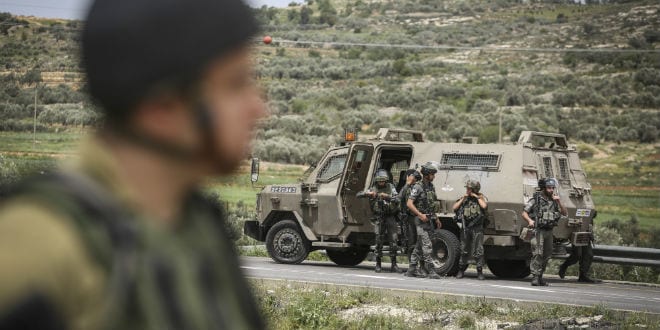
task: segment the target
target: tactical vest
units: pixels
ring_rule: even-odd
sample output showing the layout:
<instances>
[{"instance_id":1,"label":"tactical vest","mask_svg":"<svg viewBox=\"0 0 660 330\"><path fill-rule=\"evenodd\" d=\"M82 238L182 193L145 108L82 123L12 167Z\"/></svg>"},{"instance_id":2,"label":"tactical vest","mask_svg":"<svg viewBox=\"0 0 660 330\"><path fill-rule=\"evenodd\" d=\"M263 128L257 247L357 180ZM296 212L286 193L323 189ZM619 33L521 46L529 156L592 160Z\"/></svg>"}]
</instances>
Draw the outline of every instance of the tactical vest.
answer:
<instances>
[{"instance_id":1,"label":"tactical vest","mask_svg":"<svg viewBox=\"0 0 660 330\"><path fill-rule=\"evenodd\" d=\"M213 206L200 194L194 193L189 196L183 209L186 225L178 234L169 236L165 233L151 230L148 235L144 221L129 213L102 187L83 175L75 174L54 173L27 181L18 187L10 196L24 196L41 201L70 218L94 260L103 268L107 275L104 313L100 322L103 329L260 329L264 327L248 287L247 283L240 273L236 253L226 230L226 215L224 211Z\"/></svg>"},{"instance_id":2,"label":"tactical vest","mask_svg":"<svg viewBox=\"0 0 660 330\"><path fill-rule=\"evenodd\" d=\"M471 196L469 196L463 203L462 207L463 217L466 223L466 226L471 227L481 225L483 224L484 213L479 204L477 199Z\"/></svg>"},{"instance_id":3,"label":"tactical vest","mask_svg":"<svg viewBox=\"0 0 660 330\"><path fill-rule=\"evenodd\" d=\"M535 201L531 216L533 217L536 223L537 228L544 229L550 229L556 226L558 221L561 217L558 204L552 200L548 200L541 195L538 191L533 197Z\"/></svg>"},{"instance_id":4,"label":"tactical vest","mask_svg":"<svg viewBox=\"0 0 660 330\"><path fill-rule=\"evenodd\" d=\"M424 214L432 214L436 212L435 208L436 196L434 185L430 181L429 183L421 182L416 182L412 189L419 191L419 194L413 203L420 212Z\"/></svg>"},{"instance_id":5,"label":"tactical vest","mask_svg":"<svg viewBox=\"0 0 660 330\"><path fill-rule=\"evenodd\" d=\"M378 213L382 213L386 215L390 215L395 214L399 212L399 200L393 195L389 201L385 200L380 200L377 198L373 198L371 201L371 207L373 212ZM377 193L377 194L384 193L391 195L394 190L394 186L390 183L388 183L383 187L379 187L378 184L374 185L371 190Z\"/></svg>"}]
</instances>

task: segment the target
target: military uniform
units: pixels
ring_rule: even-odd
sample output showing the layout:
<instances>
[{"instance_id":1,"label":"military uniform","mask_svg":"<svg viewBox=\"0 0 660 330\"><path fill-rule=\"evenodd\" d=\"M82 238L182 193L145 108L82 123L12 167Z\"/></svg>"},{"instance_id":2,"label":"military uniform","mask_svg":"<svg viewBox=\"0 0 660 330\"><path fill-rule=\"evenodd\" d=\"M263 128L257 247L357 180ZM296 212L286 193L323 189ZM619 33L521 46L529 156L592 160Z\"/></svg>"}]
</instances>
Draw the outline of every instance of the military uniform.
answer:
<instances>
[{"instance_id":1,"label":"military uniform","mask_svg":"<svg viewBox=\"0 0 660 330\"><path fill-rule=\"evenodd\" d=\"M391 183L387 183L381 188L377 183L369 190L378 194L384 193L390 196L389 200L379 200L376 198L371 198L371 206L375 216L375 229L376 241L375 252L377 260L377 271L380 271L380 260L382 257L382 251L386 234L389 245L390 256L392 260L392 268L398 270L396 260L398 249L398 228L396 220L396 216L399 211L398 198L395 187Z\"/></svg>"},{"instance_id":2,"label":"military uniform","mask_svg":"<svg viewBox=\"0 0 660 330\"><path fill-rule=\"evenodd\" d=\"M15 315L37 318L51 314L64 328L79 329L256 329L264 327L246 282L240 273L237 256L225 230L226 216L223 211L213 207L198 193L191 191L184 204L177 225L172 227L153 221L133 202L132 193L117 175L120 166L100 141L83 143L79 161L63 170L65 180L40 180L26 186L3 203L0 213L0 325L13 319L20 324ZM53 313L43 313L44 306Z\"/></svg>"},{"instance_id":3,"label":"military uniform","mask_svg":"<svg viewBox=\"0 0 660 330\"><path fill-rule=\"evenodd\" d=\"M410 259L413 247L416 245L417 235L415 220L415 216L411 214L407 207L405 206L409 198L412 186L407 184L403 186L400 194L401 216L402 226L407 226L406 234L407 234L407 245L406 249Z\"/></svg>"},{"instance_id":4,"label":"military uniform","mask_svg":"<svg viewBox=\"0 0 660 330\"><path fill-rule=\"evenodd\" d=\"M432 252L432 244L430 236L434 228L433 219L423 223L418 217L415 217L416 230L417 234L417 241L411 257L410 264L412 268L416 267L419 261L422 260L432 271L433 261L431 256ZM411 190L409 198L420 212L424 214L435 214L435 206L436 194L434 186L432 182L427 182L423 181L415 183Z\"/></svg>"},{"instance_id":5,"label":"military uniform","mask_svg":"<svg viewBox=\"0 0 660 330\"><path fill-rule=\"evenodd\" d=\"M559 272L559 276L563 279L565 275L566 269L570 266L579 262L579 276L578 281L592 283L598 281L589 277L588 274L592 263L593 257L593 251L591 243L584 246L572 246L570 254L568 258L560 265Z\"/></svg>"},{"instance_id":6,"label":"military uniform","mask_svg":"<svg viewBox=\"0 0 660 330\"><path fill-rule=\"evenodd\" d=\"M560 217L560 207L552 198L548 199L543 193L537 192L529 201L524 208L527 213L535 222L535 233L531 240L532 252L532 259L530 265L530 270L532 275L541 279L548 262L552 255L553 245L553 229L556 225L557 221Z\"/></svg>"},{"instance_id":7,"label":"military uniform","mask_svg":"<svg viewBox=\"0 0 660 330\"><path fill-rule=\"evenodd\" d=\"M472 196L468 196L463 202L458 211L462 217L465 223L465 227L462 231L461 246L461 254L459 264L459 268L463 269L468 264L468 260L471 251L472 256L475 260L477 269L481 269L484 264L484 250L483 248L485 211L479 204L478 199Z\"/></svg>"}]
</instances>

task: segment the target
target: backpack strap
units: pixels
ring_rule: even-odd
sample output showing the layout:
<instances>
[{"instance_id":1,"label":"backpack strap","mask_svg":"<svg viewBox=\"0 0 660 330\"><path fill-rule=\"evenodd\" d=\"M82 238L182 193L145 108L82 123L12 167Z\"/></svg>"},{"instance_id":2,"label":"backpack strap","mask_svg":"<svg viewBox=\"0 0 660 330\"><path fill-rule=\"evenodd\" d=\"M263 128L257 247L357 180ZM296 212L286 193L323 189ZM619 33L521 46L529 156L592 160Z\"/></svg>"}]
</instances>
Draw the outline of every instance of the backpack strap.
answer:
<instances>
[{"instance_id":1,"label":"backpack strap","mask_svg":"<svg viewBox=\"0 0 660 330\"><path fill-rule=\"evenodd\" d=\"M136 224L133 220L133 216L126 212L117 199L106 189L84 174L56 171L45 175L29 178L20 183L10 192L9 196L27 196L41 200L51 207L67 215L82 234L80 236L96 261L104 267L109 275L106 288L109 299L106 300L104 315L107 318L102 320L102 324L112 329L114 321L122 319L122 314L127 313L135 288L135 274L137 258L136 248L138 238ZM100 242L102 235L106 235L112 247L111 251Z\"/></svg>"}]
</instances>

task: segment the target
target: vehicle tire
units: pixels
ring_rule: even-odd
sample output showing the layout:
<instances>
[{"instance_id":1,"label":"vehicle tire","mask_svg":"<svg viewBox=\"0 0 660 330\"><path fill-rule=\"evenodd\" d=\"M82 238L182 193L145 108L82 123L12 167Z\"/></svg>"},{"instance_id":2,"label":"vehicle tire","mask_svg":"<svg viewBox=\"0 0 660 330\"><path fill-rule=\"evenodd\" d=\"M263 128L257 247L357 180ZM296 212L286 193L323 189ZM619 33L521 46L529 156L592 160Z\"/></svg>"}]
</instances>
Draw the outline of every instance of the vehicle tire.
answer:
<instances>
[{"instance_id":1,"label":"vehicle tire","mask_svg":"<svg viewBox=\"0 0 660 330\"><path fill-rule=\"evenodd\" d=\"M498 277L503 278L516 278L521 279L526 277L530 274L529 261L527 260L495 260L491 259L486 261L488 267L493 274Z\"/></svg>"},{"instance_id":2,"label":"vehicle tire","mask_svg":"<svg viewBox=\"0 0 660 330\"><path fill-rule=\"evenodd\" d=\"M311 248L311 244L301 232L297 224L291 220L282 220L271 227L266 236L266 245L269 256L275 261L279 263L292 264L297 264L305 260L309 253Z\"/></svg>"},{"instance_id":3,"label":"vehicle tire","mask_svg":"<svg viewBox=\"0 0 660 330\"><path fill-rule=\"evenodd\" d=\"M369 249L353 248L352 249L342 250L328 249L326 250L328 258L337 265L342 266L355 266L361 263L367 256Z\"/></svg>"},{"instance_id":4,"label":"vehicle tire","mask_svg":"<svg viewBox=\"0 0 660 330\"><path fill-rule=\"evenodd\" d=\"M432 257L434 260L435 271L440 275L447 275L456 274L458 267L458 259L460 256L460 243L457 237L452 232L442 229L434 231L431 235L432 247L433 245L432 253Z\"/></svg>"}]
</instances>

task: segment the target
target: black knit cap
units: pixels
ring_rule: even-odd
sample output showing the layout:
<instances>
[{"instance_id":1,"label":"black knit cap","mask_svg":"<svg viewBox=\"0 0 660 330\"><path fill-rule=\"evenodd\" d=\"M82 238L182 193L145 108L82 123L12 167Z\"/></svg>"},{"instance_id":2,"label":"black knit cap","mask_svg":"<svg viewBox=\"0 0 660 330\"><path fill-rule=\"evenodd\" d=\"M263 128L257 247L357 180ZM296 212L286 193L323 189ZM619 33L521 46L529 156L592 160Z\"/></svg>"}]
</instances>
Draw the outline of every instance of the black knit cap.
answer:
<instances>
[{"instance_id":1,"label":"black knit cap","mask_svg":"<svg viewBox=\"0 0 660 330\"><path fill-rule=\"evenodd\" d=\"M91 95L100 103L111 121L123 121L132 108L156 87L163 86L184 89L195 83L211 61L248 42L258 32L258 25L250 9L240 0L96 0L91 7L82 36L82 57Z\"/></svg>"}]
</instances>

